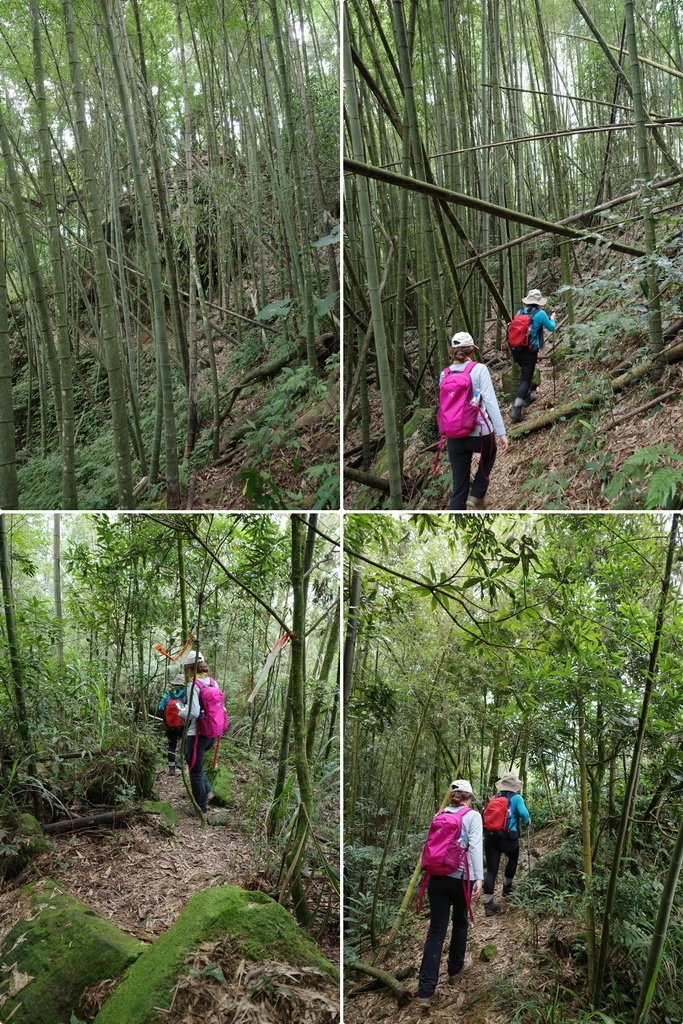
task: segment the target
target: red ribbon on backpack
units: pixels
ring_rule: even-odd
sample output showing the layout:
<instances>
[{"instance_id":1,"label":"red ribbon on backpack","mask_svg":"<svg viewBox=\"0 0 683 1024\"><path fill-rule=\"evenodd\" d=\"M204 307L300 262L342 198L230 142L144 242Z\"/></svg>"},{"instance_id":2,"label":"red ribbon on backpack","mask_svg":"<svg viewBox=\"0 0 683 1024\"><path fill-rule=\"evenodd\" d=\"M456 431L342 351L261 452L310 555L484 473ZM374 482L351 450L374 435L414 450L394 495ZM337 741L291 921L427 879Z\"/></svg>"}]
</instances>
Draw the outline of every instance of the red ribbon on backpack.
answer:
<instances>
[{"instance_id":1,"label":"red ribbon on backpack","mask_svg":"<svg viewBox=\"0 0 683 1024\"><path fill-rule=\"evenodd\" d=\"M433 463L428 475L430 477L435 477L439 475L441 459L442 459L442 454L446 445L446 438L441 436L437 445Z\"/></svg>"}]
</instances>

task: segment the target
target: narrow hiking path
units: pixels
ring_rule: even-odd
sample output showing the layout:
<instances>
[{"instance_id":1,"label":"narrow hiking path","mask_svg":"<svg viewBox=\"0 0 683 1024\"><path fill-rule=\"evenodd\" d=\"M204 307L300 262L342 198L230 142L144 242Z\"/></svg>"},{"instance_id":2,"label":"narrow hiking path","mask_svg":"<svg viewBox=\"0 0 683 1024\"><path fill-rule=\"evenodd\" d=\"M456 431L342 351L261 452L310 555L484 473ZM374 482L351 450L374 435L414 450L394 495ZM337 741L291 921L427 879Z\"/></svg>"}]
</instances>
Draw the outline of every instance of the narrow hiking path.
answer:
<instances>
[{"instance_id":1,"label":"narrow hiking path","mask_svg":"<svg viewBox=\"0 0 683 1024\"><path fill-rule=\"evenodd\" d=\"M180 773L170 778L165 769L156 776L155 793L159 800L168 802L180 816L171 826L160 816L149 816L128 826L115 829L96 828L53 838L51 851L40 857L35 867L104 918L114 920L123 930L149 942L170 927L194 892L227 883L246 887L255 874L250 839L240 824L244 817L235 807L213 812L216 823L203 828L191 807ZM4 927L17 903L17 891L13 889L0 896L0 921ZM237 792L240 778L235 778Z\"/></svg>"},{"instance_id":2,"label":"narrow hiking path","mask_svg":"<svg viewBox=\"0 0 683 1024\"><path fill-rule=\"evenodd\" d=\"M499 898L503 868L501 863L495 899L502 904L501 913L490 918L485 918L482 900L474 905L474 923L469 927L467 953L472 957L472 965L464 974L460 985L451 989L446 982L446 960L450 929L447 936L442 957L439 984L428 1012L421 1011L415 999L402 1008L398 1008L395 997L385 988L349 998L350 990L370 979L354 973L352 983L346 973L345 1024L364 1024L371 1021L391 1020L396 1024L409 1024L420 1021L444 1022L456 1019L462 1024L504 1024L510 1019L506 1010L514 989L516 1005L520 1004L527 990L538 998L546 988L558 984L556 972L550 971L546 958L555 926L551 919L540 923L531 920L521 908ZM428 926L428 912L413 914L395 949L379 966L391 973L411 968L411 975L402 984L415 996L417 989L417 976ZM534 837L530 852L532 865L554 848L558 841L556 829L548 828ZM516 887L522 886L528 872L526 846L524 842L516 878ZM486 961L481 958L486 946L496 946L491 959ZM568 976L563 982L571 987L571 980Z\"/></svg>"}]
</instances>

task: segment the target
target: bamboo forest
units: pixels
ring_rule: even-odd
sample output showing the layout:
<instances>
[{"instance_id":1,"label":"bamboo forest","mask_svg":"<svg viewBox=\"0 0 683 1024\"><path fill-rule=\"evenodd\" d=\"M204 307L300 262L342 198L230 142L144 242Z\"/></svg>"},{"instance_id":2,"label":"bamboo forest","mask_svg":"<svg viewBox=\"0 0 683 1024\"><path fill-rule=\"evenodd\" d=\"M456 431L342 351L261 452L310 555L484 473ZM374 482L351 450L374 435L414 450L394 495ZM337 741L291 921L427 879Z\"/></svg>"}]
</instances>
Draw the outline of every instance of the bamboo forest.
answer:
<instances>
[{"instance_id":1,"label":"bamboo forest","mask_svg":"<svg viewBox=\"0 0 683 1024\"><path fill-rule=\"evenodd\" d=\"M9 509L254 508L338 508L339 272L338 14L332 0L268 0L259 4L228 0L31 0L27 3L0 2L0 55L3 83L0 107L0 506Z\"/></svg>"},{"instance_id":2,"label":"bamboo forest","mask_svg":"<svg viewBox=\"0 0 683 1024\"><path fill-rule=\"evenodd\" d=\"M344 643L345 771L345 998L345 1022L430 1020L480 1024L667 1024L683 1019L683 893L678 883L683 860L682 525L678 514L559 514L347 516L345 526L347 612ZM473 873L448 878L430 877L422 912L415 903L434 825L463 800L474 850ZM519 816L515 826L487 825L497 801ZM442 898L452 891L453 937L438 959L449 922ZM474 829L483 812L484 874L479 826L479 864ZM470 878L472 919L469 925L462 879Z\"/></svg>"},{"instance_id":3,"label":"bamboo forest","mask_svg":"<svg viewBox=\"0 0 683 1024\"><path fill-rule=\"evenodd\" d=\"M344 472L346 508L446 509L451 475L440 451L434 418L441 371L448 367L455 335L464 331L490 375L501 417L490 433L502 436L485 503L475 489L473 509L676 509L683 500L681 373L683 319L681 315L683 143L683 27L680 0L466 0L462 2L347 0L343 35L345 216ZM544 307L552 326L513 343L527 346L527 370L519 352L509 346L511 321L528 306Z\"/></svg>"},{"instance_id":4,"label":"bamboo forest","mask_svg":"<svg viewBox=\"0 0 683 1024\"><path fill-rule=\"evenodd\" d=\"M13 1024L218 1024L224 1022L335 1024L339 1019L339 558L339 516L283 515L31 513L0 516L1 625L0 650L0 1018ZM208 729L220 705L220 729Z\"/></svg>"}]
</instances>

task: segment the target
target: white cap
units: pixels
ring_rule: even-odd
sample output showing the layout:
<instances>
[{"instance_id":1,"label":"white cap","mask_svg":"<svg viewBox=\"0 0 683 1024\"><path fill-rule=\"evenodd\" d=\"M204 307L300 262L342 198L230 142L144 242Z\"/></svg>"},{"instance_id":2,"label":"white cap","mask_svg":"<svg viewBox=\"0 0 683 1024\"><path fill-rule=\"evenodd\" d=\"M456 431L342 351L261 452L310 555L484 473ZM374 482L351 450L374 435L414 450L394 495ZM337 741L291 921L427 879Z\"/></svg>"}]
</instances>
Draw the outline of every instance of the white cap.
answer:
<instances>
[{"instance_id":1,"label":"white cap","mask_svg":"<svg viewBox=\"0 0 683 1024\"><path fill-rule=\"evenodd\" d=\"M182 662L182 667L194 666L195 662L201 662L205 660L202 654L193 650L189 650L184 656Z\"/></svg>"},{"instance_id":2,"label":"white cap","mask_svg":"<svg viewBox=\"0 0 683 1024\"><path fill-rule=\"evenodd\" d=\"M457 791L464 792L469 794L474 795L472 787L468 780L459 779L452 782L451 785L451 791Z\"/></svg>"},{"instance_id":3,"label":"white cap","mask_svg":"<svg viewBox=\"0 0 683 1024\"><path fill-rule=\"evenodd\" d=\"M477 347L473 337L467 332L464 331L460 332L456 332L451 339L450 346L452 349Z\"/></svg>"}]
</instances>

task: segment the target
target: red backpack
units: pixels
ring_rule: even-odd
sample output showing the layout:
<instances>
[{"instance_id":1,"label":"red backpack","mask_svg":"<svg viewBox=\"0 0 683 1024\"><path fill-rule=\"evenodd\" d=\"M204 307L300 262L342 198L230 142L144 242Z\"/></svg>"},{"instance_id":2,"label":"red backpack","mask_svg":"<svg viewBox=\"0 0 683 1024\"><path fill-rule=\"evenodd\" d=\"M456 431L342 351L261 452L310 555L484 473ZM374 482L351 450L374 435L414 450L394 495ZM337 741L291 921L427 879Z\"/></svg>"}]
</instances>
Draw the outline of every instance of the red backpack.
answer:
<instances>
[{"instance_id":1,"label":"red backpack","mask_svg":"<svg viewBox=\"0 0 683 1024\"><path fill-rule=\"evenodd\" d=\"M170 698L166 704L163 713L165 725L171 728L179 728L183 726L183 719L180 717L179 710L183 703L180 699L174 698Z\"/></svg>"},{"instance_id":2,"label":"red backpack","mask_svg":"<svg viewBox=\"0 0 683 1024\"><path fill-rule=\"evenodd\" d=\"M445 368L439 386L439 406L437 414L437 425L439 434L447 438L460 438L471 434L483 416L480 403L474 400L471 378L471 374L476 365L475 361L470 361L462 371L453 371L450 366Z\"/></svg>"},{"instance_id":3,"label":"red backpack","mask_svg":"<svg viewBox=\"0 0 683 1024\"><path fill-rule=\"evenodd\" d=\"M507 825L509 810L509 798L502 795L490 798L483 812L483 826L486 831L497 831L501 830L508 831Z\"/></svg>"},{"instance_id":4,"label":"red backpack","mask_svg":"<svg viewBox=\"0 0 683 1024\"><path fill-rule=\"evenodd\" d=\"M530 342L533 316L535 314L521 313L517 313L507 326L506 337L508 345L513 348L528 347L532 347Z\"/></svg>"},{"instance_id":5,"label":"red backpack","mask_svg":"<svg viewBox=\"0 0 683 1024\"><path fill-rule=\"evenodd\" d=\"M461 840L463 818L471 808L463 807L454 812L440 810L432 820L422 854L422 867L424 874L417 894L417 910L421 910L424 893L430 876L447 876L458 870L462 870L465 899L470 919L474 920L471 909L471 890L469 884L469 864L467 848Z\"/></svg>"}]
</instances>

